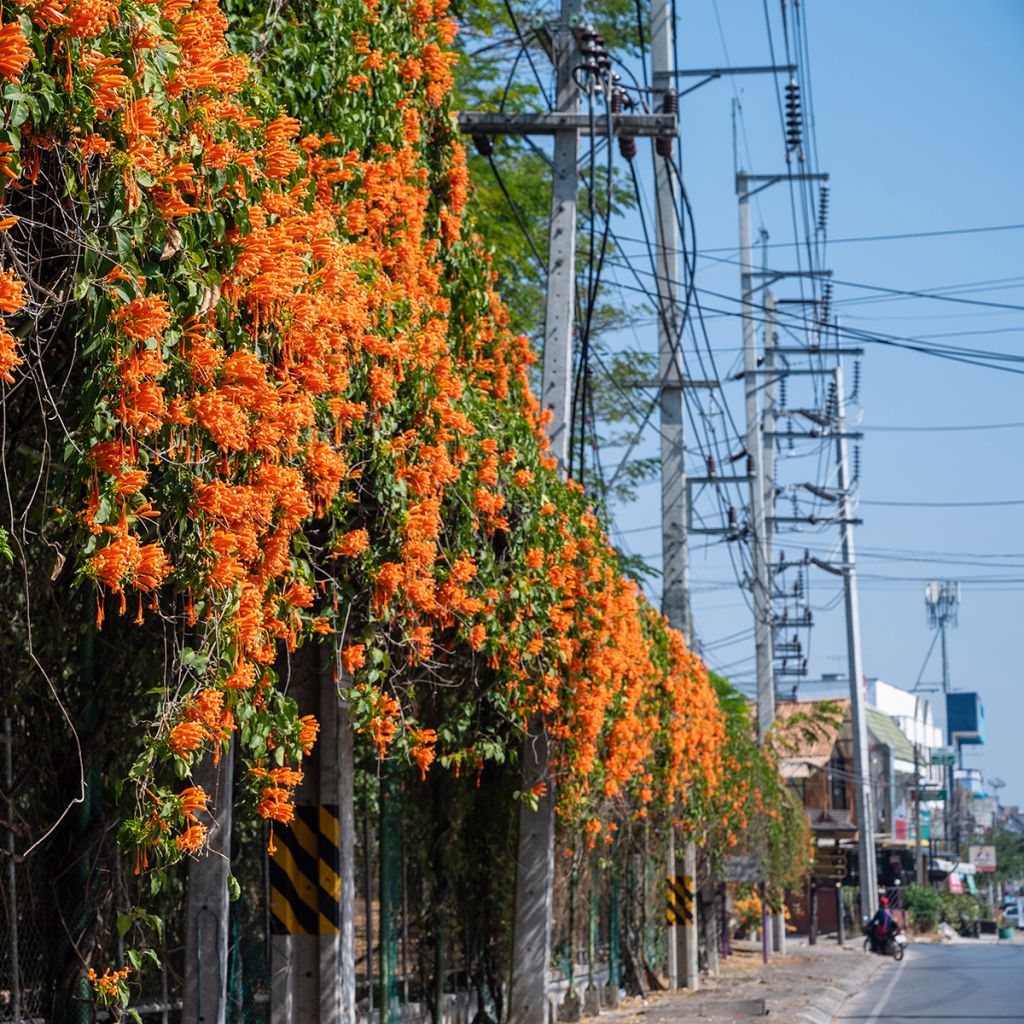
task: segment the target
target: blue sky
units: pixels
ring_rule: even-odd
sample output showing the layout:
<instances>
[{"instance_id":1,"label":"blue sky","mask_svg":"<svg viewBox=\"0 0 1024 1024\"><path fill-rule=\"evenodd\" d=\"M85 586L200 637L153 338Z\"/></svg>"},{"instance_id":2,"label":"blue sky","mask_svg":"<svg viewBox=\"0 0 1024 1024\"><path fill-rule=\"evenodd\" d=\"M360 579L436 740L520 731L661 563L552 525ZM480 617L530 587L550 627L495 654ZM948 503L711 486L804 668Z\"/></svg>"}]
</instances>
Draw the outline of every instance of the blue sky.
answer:
<instances>
[{"instance_id":1,"label":"blue sky","mask_svg":"<svg viewBox=\"0 0 1024 1024\"><path fill-rule=\"evenodd\" d=\"M980 691L986 708L989 742L966 757L985 777L1005 779L1001 800L1024 805L1024 772L1017 754L1024 715L1020 642L1024 627L1024 504L987 507L902 507L872 502L970 502L1024 500L1021 451L1024 429L892 431L879 428L1024 422L1024 377L871 344L863 357L860 398L862 527L857 530L865 672L907 688L915 685L931 641L922 597L925 579L959 579L962 587L959 628L949 636L953 688ZM804 0L818 162L831 176L830 239L1024 224L1021 178L1024 155L1019 109L1024 90L1024 5L1006 0L974 3ZM884 296L839 281L925 292L959 285L958 298L1024 307L1024 230L1008 230L915 239L830 244L826 261L836 277L835 308L845 325L864 331L1010 353L1024 351L1024 310ZM732 107L739 101L738 148L744 169L760 173L785 169L778 110L771 78L757 76L712 82L682 100L684 172L701 250L716 249L699 263L699 287L737 296L739 271L731 262L738 232L733 177ZM752 681L752 644L744 637L721 644L752 622L721 544L705 549L695 539L691 557L694 616L711 663L742 684ZM762 0L717 0L679 3L679 51L683 67L770 62ZM846 669L841 607L828 611L839 582L819 572L811 578L816 621L811 647L811 678ZM658 558L657 499L657 486L642 490L638 503L618 511L617 524L630 550ZM773 243L793 241L792 215L784 188L764 192L753 212L755 237L763 225ZM735 369L741 331L735 316L710 317L707 325L721 369ZM787 551L832 544L834 532L777 539ZM771 266L795 266L794 251L771 249ZM923 672L922 686L939 681L938 650ZM771 1L777 60L782 59L777 1ZM653 327L638 327L633 342L653 348ZM737 384L727 396L737 418L743 410ZM779 283L778 295L796 294L794 283ZM791 481L799 478L797 464L785 467Z\"/></svg>"}]
</instances>

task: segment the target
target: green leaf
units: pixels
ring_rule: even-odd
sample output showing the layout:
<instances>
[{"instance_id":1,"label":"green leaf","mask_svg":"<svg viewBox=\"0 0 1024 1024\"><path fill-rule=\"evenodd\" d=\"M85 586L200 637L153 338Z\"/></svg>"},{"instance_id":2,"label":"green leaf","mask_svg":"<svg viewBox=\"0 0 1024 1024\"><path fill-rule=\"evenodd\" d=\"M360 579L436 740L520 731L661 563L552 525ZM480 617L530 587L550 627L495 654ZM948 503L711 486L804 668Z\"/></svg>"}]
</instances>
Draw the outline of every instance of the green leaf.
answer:
<instances>
[{"instance_id":1,"label":"green leaf","mask_svg":"<svg viewBox=\"0 0 1024 1024\"><path fill-rule=\"evenodd\" d=\"M233 902L237 901L241 895L241 887L237 878L233 875L229 875L227 881L229 900Z\"/></svg>"}]
</instances>

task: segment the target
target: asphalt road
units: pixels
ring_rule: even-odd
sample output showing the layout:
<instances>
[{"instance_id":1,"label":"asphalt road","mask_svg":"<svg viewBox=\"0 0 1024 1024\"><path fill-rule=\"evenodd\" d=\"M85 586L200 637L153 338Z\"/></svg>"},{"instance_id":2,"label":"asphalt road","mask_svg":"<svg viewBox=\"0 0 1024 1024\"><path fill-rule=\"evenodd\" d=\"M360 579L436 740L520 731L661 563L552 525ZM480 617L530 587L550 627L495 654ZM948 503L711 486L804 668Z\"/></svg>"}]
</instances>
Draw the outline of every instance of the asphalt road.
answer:
<instances>
[{"instance_id":1,"label":"asphalt road","mask_svg":"<svg viewBox=\"0 0 1024 1024\"><path fill-rule=\"evenodd\" d=\"M875 977L870 989L848 1001L835 1018L835 1022L861 1022L865 1024L909 1024L913 1022L940 1022L944 1024L983 1024L990 1021L1024 1021L1024 943L987 943L965 941L946 945L912 944L900 964L889 961Z\"/></svg>"}]
</instances>

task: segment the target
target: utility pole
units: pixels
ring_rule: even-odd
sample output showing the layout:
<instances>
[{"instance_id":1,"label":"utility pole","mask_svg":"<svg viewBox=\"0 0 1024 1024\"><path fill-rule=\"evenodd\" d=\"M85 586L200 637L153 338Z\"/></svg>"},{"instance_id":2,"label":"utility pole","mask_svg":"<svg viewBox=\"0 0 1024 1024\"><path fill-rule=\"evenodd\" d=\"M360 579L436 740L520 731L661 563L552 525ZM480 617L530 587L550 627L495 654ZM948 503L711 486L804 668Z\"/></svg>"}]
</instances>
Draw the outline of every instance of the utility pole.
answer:
<instances>
[{"instance_id":1,"label":"utility pole","mask_svg":"<svg viewBox=\"0 0 1024 1024\"><path fill-rule=\"evenodd\" d=\"M652 149L654 175L659 347L663 576L662 609L670 625L682 632L689 645L693 640L689 593L687 531L687 495L684 446L684 373L681 350L683 324L679 298L681 240L676 200L677 188L672 178L672 140L655 139ZM696 848L690 841L683 848L682 891L689 894L689 915L684 912L682 925L670 923L668 927L668 968L670 989L682 984L689 989L699 988L697 899L696 894ZM652 0L650 11L651 61L655 102L660 98L664 112L675 112L678 102L675 86L673 15L669 0ZM677 876L674 807L670 811L666 884L673 885Z\"/></svg>"},{"instance_id":2,"label":"utility pole","mask_svg":"<svg viewBox=\"0 0 1024 1024\"><path fill-rule=\"evenodd\" d=\"M859 886L862 916L871 917L876 909L877 895L877 882L874 837L874 823L866 717L864 706L863 670L853 528L851 516L851 477L848 460L848 448L845 427L845 395L841 363L834 371L836 410L836 441L839 518L841 526L844 592L846 615L848 658L856 782L855 790L857 806Z\"/></svg>"},{"instance_id":3,"label":"utility pole","mask_svg":"<svg viewBox=\"0 0 1024 1024\"><path fill-rule=\"evenodd\" d=\"M741 298L745 394L747 471L750 479L750 519L757 705L758 740L765 743L775 718L775 691L773 671L771 586L764 504L765 482L758 394L759 388L758 359L756 336L748 175L740 170L736 176L736 189L739 201Z\"/></svg>"},{"instance_id":4,"label":"utility pole","mask_svg":"<svg viewBox=\"0 0 1024 1024\"><path fill-rule=\"evenodd\" d=\"M942 690L946 706L945 711L948 717L948 695L950 691L950 673L947 638L947 628L957 626L960 588L956 581L930 581L925 588L925 600L930 628L938 628L940 633L942 676ZM950 762L946 763L946 791L944 828L947 847L958 857L958 843L951 847L954 836L954 765ZM952 741L947 725L947 743Z\"/></svg>"},{"instance_id":5,"label":"utility pole","mask_svg":"<svg viewBox=\"0 0 1024 1024\"><path fill-rule=\"evenodd\" d=\"M920 743L915 739L914 746L914 820L915 842L915 877L917 884L922 886L926 884L926 878L924 864L924 852L921 842L921 804Z\"/></svg>"},{"instance_id":6,"label":"utility pole","mask_svg":"<svg viewBox=\"0 0 1024 1024\"><path fill-rule=\"evenodd\" d=\"M316 714L321 728L313 755L303 760L303 779L296 791L295 817L289 826L272 825L275 853L270 864L271 912L271 1019L277 1024L355 1024L354 899L353 879L352 738L347 709L341 706L334 677L335 660L324 646L311 644L299 649L291 658L289 694L303 711Z\"/></svg>"},{"instance_id":7,"label":"utility pole","mask_svg":"<svg viewBox=\"0 0 1024 1024\"><path fill-rule=\"evenodd\" d=\"M553 895L555 823L555 793L549 769L549 739L543 718L535 715L524 741L522 791L538 793L535 809L524 802L520 804L509 1011L511 1024L547 1024ZM549 413L548 436L562 475L567 473L571 427L571 393L575 307L578 129L573 126L555 131L543 361L542 404ZM555 36L556 114L577 114L580 92L574 73L581 56L574 32L582 18L582 0L562 0L560 25Z\"/></svg>"},{"instance_id":8,"label":"utility pole","mask_svg":"<svg viewBox=\"0 0 1024 1024\"><path fill-rule=\"evenodd\" d=\"M775 513L775 461L776 441L775 436L777 415L776 398L777 380L776 376L777 308L775 296L767 290L764 300L764 388L762 450L763 501L766 525L764 541L765 559L769 567L770 585L774 586L770 573L773 554L772 547L772 526L768 525Z\"/></svg>"},{"instance_id":9,"label":"utility pole","mask_svg":"<svg viewBox=\"0 0 1024 1024\"><path fill-rule=\"evenodd\" d=\"M597 34L582 24L582 0L562 0L559 22L552 33L556 78L556 109L550 113L499 113L464 111L459 114L459 126L486 156L493 151L491 135L549 135L554 137L553 176L541 400L551 417L547 431L552 453L564 474L568 468L571 421L572 347L574 329L578 146L582 132L598 136L641 136L672 140L677 133L677 113L637 114L611 110L608 117L595 118L579 110L580 88L575 75L585 64L577 35L587 30L592 42ZM546 1024L551 936L555 796L549 770L549 738L540 715L530 722L523 750L522 791L536 795L535 810L524 802L520 807L509 1007L509 1024Z\"/></svg>"}]
</instances>

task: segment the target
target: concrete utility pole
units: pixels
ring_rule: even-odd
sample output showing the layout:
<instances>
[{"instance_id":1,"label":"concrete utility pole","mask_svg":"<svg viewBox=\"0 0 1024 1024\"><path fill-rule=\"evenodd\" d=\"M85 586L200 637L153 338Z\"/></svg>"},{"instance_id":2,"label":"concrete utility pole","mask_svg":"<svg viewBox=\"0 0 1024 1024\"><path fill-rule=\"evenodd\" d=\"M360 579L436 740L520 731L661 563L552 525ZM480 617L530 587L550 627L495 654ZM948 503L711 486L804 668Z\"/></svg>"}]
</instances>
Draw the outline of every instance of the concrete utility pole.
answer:
<instances>
[{"instance_id":1,"label":"concrete utility pole","mask_svg":"<svg viewBox=\"0 0 1024 1024\"><path fill-rule=\"evenodd\" d=\"M289 826L274 825L274 841L277 848L270 865L272 938L271 945L271 1019L277 1024L355 1024L354 889L354 813L352 805L353 747L348 711L341 706L333 676L335 662L324 646L308 645L292 656L289 695L297 701L301 713L315 713L321 726L315 752L302 763L304 777L296 793L295 817Z\"/></svg>"},{"instance_id":2,"label":"concrete utility pole","mask_svg":"<svg viewBox=\"0 0 1024 1024\"><path fill-rule=\"evenodd\" d=\"M764 515L767 526L764 541L765 560L768 565L770 586L774 586L771 575L773 552L771 520L775 513L775 464L776 442L775 436L777 415L776 398L776 385L777 307L774 295L769 290L764 297L764 390L762 444L762 463Z\"/></svg>"},{"instance_id":3,"label":"concrete utility pole","mask_svg":"<svg viewBox=\"0 0 1024 1024\"><path fill-rule=\"evenodd\" d=\"M690 645L693 639L689 591L687 535L687 494L684 456L684 371L681 349L683 323L679 297L681 274L681 245L676 195L678 190L671 173L671 145L657 139L652 148L654 171L659 344L663 578L662 609L671 626L681 631ZM668 924L668 970L671 989L681 983L692 990L699 986L696 884L696 851L693 843L686 843L683 853L682 887L690 893L690 912L681 925ZM668 0L652 0L650 11L651 58L655 103L660 98L664 110L676 108L672 10ZM675 855L674 826L671 820L666 873L669 886L678 874Z\"/></svg>"},{"instance_id":4,"label":"concrete utility pole","mask_svg":"<svg viewBox=\"0 0 1024 1024\"><path fill-rule=\"evenodd\" d=\"M225 1024L226 1018L228 968L229 908L228 877L230 873L230 850L232 830L232 784L234 745L233 740L215 765L213 754L208 752L193 771L193 783L203 788L210 800L210 818L207 849L189 863L186 920L186 952L182 1015L183 1024Z\"/></svg>"},{"instance_id":5,"label":"concrete utility pole","mask_svg":"<svg viewBox=\"0 0 1024 1024\"><path fill-rule=\"evenodd\" d=\"M842 536L842 552L851 704L857 803L859 888L862 915L869 917L875 912L877 901L877 881L874 836L874 818L863 682L863 669L853 527L851 516L851 480L845 424L845 396L842 365L833 372L837 404L836 425L838 502Z\"/></svg>"},{"instance_id":6,"label":"concrete utility pole","mask_svg":"<svg viewBox=\"0 0 1024 1024\"><path fill-rule=\"evenodd\" d=\"M535 810L524 801L520 805L509 1008L510 1024L547 1024L553 895L555 820L555 793L549 769L548 735L539 715L532 723L525 741L522 772L523 792L539 792ZM571 395L575 309L578 129L572 126L555 132L541 402L552 415L547 432L562 474L567 474L571 425ZM556 113L577 114L580 90L573 73L582 59L574 32L582 17L582 0L562 0L560 25L555 36L556 88Z\"/></svg>"},{"instance_id":7,"label":"concrete utility pole","mask_svg":"<svg viewBox=\"0 0 1024 1024\"><path fill-rule=\"evenodd\" d=\"M753 298L753 273L748 176L741 170L735 178L739 204L740 262L745 394L747 468L750 479L750 516L758 733L759 743L766 740L775 718L775 694L772 646L772 612L770 567L767 551L767 534L764 503L765 481L762 447L762 429L758 399L759 381L755 313Z\"/></svg>"},{"instance_id":8,"label":"concrete utility pole","mask_svg":"<svg viewBox=\"0 0 1024 1024\"><path fill-rule=\"evenodd\" d=\"M541 401L552 417L548 430L553 455L564 473L568 467L571 424L572 352L575 311L575 278L578 148L580 134L639 136L673 139L677 130L677 114L637 114L617 112L597 119L579 110L580 88L573 75L584 63L576 34L582 27L582 0L562 0L559 24L552 33L557 88L556 110L551 113L499 113L464 111L459 114L459 129L472 136L481 152L491 153L490 135L550 135L554 137L552 209L549 233L548 275ZM555 795L548 767L548 737L540 717L531 722L524 742L522 788L538 794L536 811L524 802L520 807L509 1007L509 1024L546 1024L551 934Z\"/></svg>"}]
</instances>

